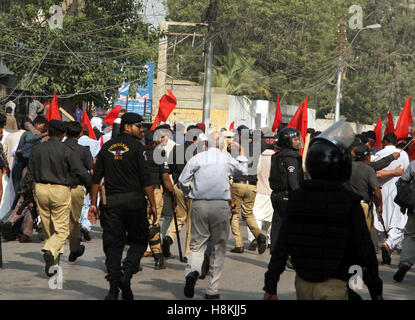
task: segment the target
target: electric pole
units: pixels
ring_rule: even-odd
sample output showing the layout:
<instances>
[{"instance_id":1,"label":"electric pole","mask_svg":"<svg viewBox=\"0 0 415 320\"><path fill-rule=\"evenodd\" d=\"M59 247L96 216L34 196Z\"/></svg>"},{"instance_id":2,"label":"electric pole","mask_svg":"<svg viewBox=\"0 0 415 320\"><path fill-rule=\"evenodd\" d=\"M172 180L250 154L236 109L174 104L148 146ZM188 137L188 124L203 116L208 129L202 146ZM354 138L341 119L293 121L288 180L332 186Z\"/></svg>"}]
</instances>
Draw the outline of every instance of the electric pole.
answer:
<instances>
[{"instance_id":1,"label":"electric pole","mask_svg":"<svg viewBox=\"0 0 415 320\"><path fill-rule=\"evenodd\" d=\"M207 39L208 39L207 47L207 51L205 59L205 75L204 84L203 107L203 122L208 130L210 126L210 119L211 97L212 78L213 56L213 31L214 27L213 23L216 21L217 9L219 0L210 0L209 7L205 19L209 26Z\"/></svg>"},{"instance_id":2,"label":"electric pole","mask_svg":"<svg viewBox=\"0 0 415 320\"><path fill-rule=\"evenodd\" d=\"M345 33L344 29L345 23L344 21L341 21L340 26L340 34L339 55L339 66L337 84L336 104L335 111L335 122L339 121L340 119L340 103L342 94L341 93L341 89L343 73L343 44L345 40Z\"/></svg>"}]
</instances>

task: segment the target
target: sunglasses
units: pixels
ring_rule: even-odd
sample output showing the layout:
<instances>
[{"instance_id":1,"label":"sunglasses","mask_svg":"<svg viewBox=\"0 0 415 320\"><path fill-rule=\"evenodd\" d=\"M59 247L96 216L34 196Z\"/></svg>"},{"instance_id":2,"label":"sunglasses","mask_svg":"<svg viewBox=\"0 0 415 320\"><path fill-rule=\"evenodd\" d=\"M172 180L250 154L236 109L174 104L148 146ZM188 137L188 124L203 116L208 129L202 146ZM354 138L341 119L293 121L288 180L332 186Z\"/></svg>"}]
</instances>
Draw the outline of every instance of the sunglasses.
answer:
<instances>
[{"instance_id":1,"label":"sunglasses","mask_svg":"<svg viewBox=\"0 0 415 320\"><path fill-rule=\"evenodd\" d=\"M135 124L130 124L134 126L135 126L140 129L141 129L142 125L141 124L133 123Z\"/></svg>"}]
</instances>

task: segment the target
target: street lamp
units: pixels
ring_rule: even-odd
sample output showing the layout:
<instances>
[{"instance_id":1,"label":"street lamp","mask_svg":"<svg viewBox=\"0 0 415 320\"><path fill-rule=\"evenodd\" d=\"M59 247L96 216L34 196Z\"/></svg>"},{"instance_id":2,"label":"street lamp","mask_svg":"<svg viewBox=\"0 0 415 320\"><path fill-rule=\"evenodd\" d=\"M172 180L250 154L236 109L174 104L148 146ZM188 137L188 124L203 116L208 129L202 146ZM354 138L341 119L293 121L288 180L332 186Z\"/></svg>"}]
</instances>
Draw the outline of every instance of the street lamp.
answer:
<instances>
[{"instance_id":1,"label":"street lamp","mask_svg":"<svg viewBox=\"0 0 415 320\"><path fill-rule=\"evenodd\" d=\"M342 96L341 91L341 83L343 75L343 70L342 55L340 55L339 60L339 64L340 64L337 83L336 105L335 110L335 117L334 121L336 122L340 120L340 101ZM374 25L369 25L359 30L353 39L350 43L350 48L353 43L357 37L360 32L364 30L371 29L375 30L381 28L381 24L372 24Z\"/></svg>"}]
</instances>

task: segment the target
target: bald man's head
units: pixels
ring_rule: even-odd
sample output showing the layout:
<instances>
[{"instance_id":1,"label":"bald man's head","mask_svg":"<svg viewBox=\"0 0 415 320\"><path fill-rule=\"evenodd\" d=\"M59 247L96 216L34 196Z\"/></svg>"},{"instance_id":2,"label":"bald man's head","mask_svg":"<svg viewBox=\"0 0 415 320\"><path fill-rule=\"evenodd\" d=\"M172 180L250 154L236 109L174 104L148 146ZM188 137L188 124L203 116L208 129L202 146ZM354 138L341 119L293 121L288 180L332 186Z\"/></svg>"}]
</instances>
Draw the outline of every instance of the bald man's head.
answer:
<instances>
[{"instance_id":1,"label":"bald man's head","mask_svg":"<svg viewBox=\"0 0 415 320\"><path fill-rule=\"evenodd\" d=\"M219 134L221 133L217 131L213 131L213 132L209 134L208 141L208 147L211 148L211 147L221 149L221 146L223 143L224 142L223 135Z\"/></svg>"}]
</instances>

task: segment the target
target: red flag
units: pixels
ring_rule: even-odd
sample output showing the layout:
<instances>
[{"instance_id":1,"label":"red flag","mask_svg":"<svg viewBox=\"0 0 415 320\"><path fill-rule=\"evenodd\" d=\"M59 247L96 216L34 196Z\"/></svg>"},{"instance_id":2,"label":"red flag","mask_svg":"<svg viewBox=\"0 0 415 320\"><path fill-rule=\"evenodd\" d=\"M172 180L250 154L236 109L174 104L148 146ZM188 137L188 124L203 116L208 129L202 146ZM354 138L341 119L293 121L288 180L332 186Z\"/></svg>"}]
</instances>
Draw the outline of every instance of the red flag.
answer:
<instances>
[{"instance_id":1,"label":"red flag","mask_svg":"<svg viewBox=\"0 0 415 320\"><path fill-rule=\"evenodd\" d=\"M376 141L375 146L380 147L382 146L381 142L382 138L381 127L382 126L381 121L381 117L379 117L378 121L374 129L374 131L376 135Z\"/></svg>"},{"instance_id":2,"label":"red flag","mask_svg":"<svg viewBox=\"0 0 415 320\"><path fill-rule=\"evenodd\" d=\"M112 109L106 116L104 119L104 123L105 122L109 125L113 125L114 122L117 118L122 108L122 106L120 105L118 105Z\"/></svg>"},{"instance_id":3,"label":"red flag","mask_svg":"<svg viewBox=\"0 0 415 320\"><path fill-rule=\"evenodd\" d=\"M103 140L103 134L100 138L100 146L102 147L104 143Z\"/></svg>"},{"instance_id":4,"label":"red flag","mask_svg":"<svg viewBox=\"0 0 415 320\"><path fill-rule=\"evenodd\" d=\"M397 136L398 140L401 139L408 137L409 129L409 125L412 124L412 118L410 101L410 97L409 96L402 111L397 123L395 131L395 135Z\"/></svg>"},{"instance_id":5,"label":"red flag","mask_svg":"<svg viewBox=\"0 0 415 320\"><path fill-rule=\"evenodd\" d=\"M301 135L304 142L305 142L306 137L307 133L308 119L307 111L308 105L308 95L305 100L302 103L288 124L287 127L291 127L295 128L301 132Z\"/></svg>"},{"instance_id":6,"label":"red flag","mask_svg":"<svg viewBox=\"0 0 415 320\"><path fill-rule=\"evenodd\" d=\"M278 95L277 101L276 112L274 120L272 127L272 132L275 132L278 128L279 126L282 122L282 116L280 106L280 95Z\"/></svg>"},{"instance_id":7,"label":"red flag","mask_svg":"<svg viewBox=\"0 0 415 320\"><path fill-rule=\"evenodd\" d=\"M170 114L176 106L177 102L176 98L170 90L166 90L168 91L168 95L163 95L160 100L158 113L156 117L150 130L154 130L158 125L160 121L166 122L166 121Z\"/></svg>"},{"instance_id":8,"label":"red flag","mask_svg":"<svg viewBox=\"0 0 415 320\"><path fill-rule=\"evenodd\" d=\"M390 111L386 115L387 120L387 124L384 133L384 135L391 132L394 133L395 131L394 126L393 117Z\"/></svg>"},{"instance_id":9,"label":"red flag","mask_svg":"<svg viewBox=\"0 0 415 320\"><path fill-rule=\"evenodd\" d=\"M54 92L53 98L51 102L45 117L46 117L47 120L50 121L54 119L61 121L62 120L61 117L60 112L58 107L58 103L56 93Z\"/></svg>"},{"instance_id":10,"label":"red flag","mask_svg":"<svg viewBox=\"0 0 415 320\"><path fill-rule=\"evenodd\" d=\"M81 120L81 124L85 124L87 126L89 133L89 138L97 140L96 136L93 129L88 116L85 109L84 108Z\"/></svg>"},{"instance_id":11,"label":"red flag","mask_svg":"<svg viewBox=\"0 0 415 320\"><path fill-rule=\"evenodd\" d=\"M234 129L234 121L230 124L229 131L230 131Z\"/></svg>"}]
</instances>

